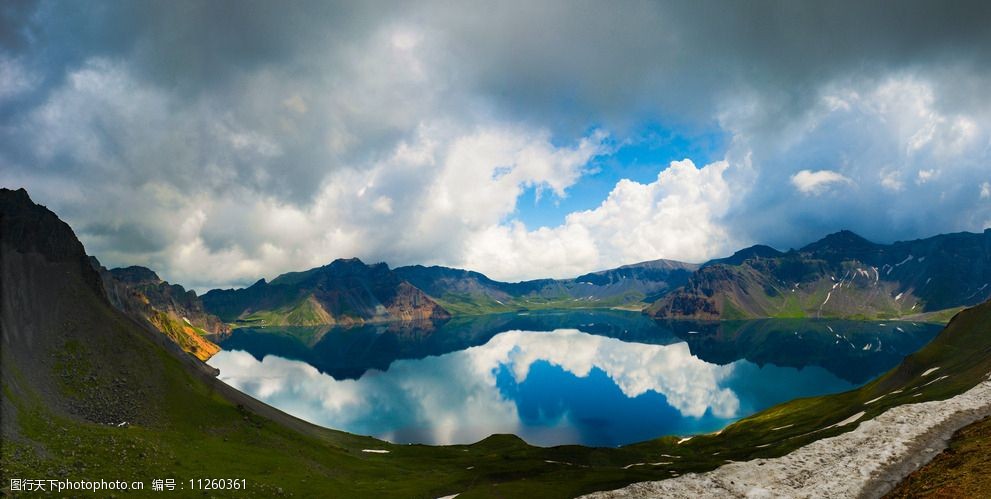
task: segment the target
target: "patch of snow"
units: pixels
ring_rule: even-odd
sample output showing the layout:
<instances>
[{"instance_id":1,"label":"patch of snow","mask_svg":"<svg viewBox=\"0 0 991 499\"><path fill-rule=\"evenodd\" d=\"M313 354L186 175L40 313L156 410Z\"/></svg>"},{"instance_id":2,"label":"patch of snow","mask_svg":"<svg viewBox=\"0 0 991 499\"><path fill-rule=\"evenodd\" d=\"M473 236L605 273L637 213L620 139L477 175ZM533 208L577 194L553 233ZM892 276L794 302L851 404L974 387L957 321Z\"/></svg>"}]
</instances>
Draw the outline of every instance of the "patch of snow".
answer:
<instances>
[{"instance_id":1,"label":"patch of snow","mask_svg":"<svg viewBox=\"0 0 991 499\"><path fill-rule=\"evenodd\" d=\"M862 349L864 351L869 351L871 347L871 343L868 343L867 345L866 343Z\"/></svg>"},{"instance_id":2,"label":"patch of snow","mask_svg":"<svg viewBox=\"0 0 991 499\"><path fill-rule=\"evenodd\" d=\"M910 261L914 258L913 255L910 254L901 262L897 264L895 264L895 268L896 267L900 266Z\"/></svg>"},{"instance_id":3,"label":"patch of snow","mask_svg":"<svg viewBox=\"0 0 991 499\"><path fill-rule=\"evenodd\" d=\"M888 395L889 394L884 394L880 396L879 396L864 403L864 405L868 405L881 399Z\"/></svg>"},{"instance_id":4,"label":"patch of snow","mask_svg":"<svg viewBox=\"0 0 991 499\"><path fill-rule=\"evenodd\" d=\"M973 297L985 289L988 285L989 284L985 283L973 293L966 298L964 299L969 299Z\"/></svg>"},{"instance_id":5,"label":"patch of snow","mask_svg":"<svg viewBox=\"0 0 991 499\"><path fill-rule=\"evenodd\" d=\"M391 452L389 450L379 449L362 449L362 452L369 453L383 454L387 454Z\"/></svg>"},{"instance_id":6,"label":"patch of snow","mask_svg":"<svg viewBox=\"0 0 991 499\"><path fill-rule=\"evenodd\" d=\"M903 293L899 293L895 298L896 301L901 299L903 297Z\"/></svg>"},{"instance_id":7,"label":"patch of snow","mask_svg":"<svg viewBox=\"0 0 991 499\"><path fill-rule=\"evenodd\" d=\"M923 388L936 382L940 381L949 377L948 375L944 375L918 387L919 388Z\"/></svg>"},{"instance_id":8,"label":"patch of snow","mask_svg":"<svg viewBox=\"0 0 991 499\"><path fill-rule=\"evenodd\" d=\"M864 416L866 412L862 411L846 419L827 428L838 427L844 426L855 422Z\"/></svg>"},{"instance_id":9,"label":"patch of snow","mask_svg":"<svg viewBox=\"0 0 991 499\"><path fill-rule=\"evenodd\" d=\"M939 453L953 431L991 414L991 382L984 381L970 390L947 400L907 404L892 408L873 419L860 423L856 429L836 436L816 441L781 457L731 463L706 473L690 473L660 481L636 483L621 489L591 494L592 498L647 497L806 497L880 497L892 486L913 470Z\"/></svg>"},{"instance_id":10,"label":"patch of snow","mask_svg":"<svg viewBox=\"0 0 991 499\"><path fill-rule=\"evenodd\" d=\"M927 370L923 373L920 375L923 377L927 376L932 373L941 368L938 366L936 367L934 367Z\"/></svg>"},{"instance_id":11,"label":"patch of snow","mask_svg":"<svg viewBox=\"0 0 991 499\"><path fill-rule=\"evenodd\" d=\"M677 442L679 445L692 439L691 435L690 437L686 437L679 440Z\"/></svg>"},{"instance_id":12,"label":"patch of snow","mask_svg":"<svg viewBox=\"0 0 991 499\"><path fill-rule=\"evenodd\" d=\"M780 426L780 427L773 428L769 431L776 431L788 428L793 426L793 424L787 424L789 425Z\"/></svg>"},{"instance_id":13,"label":"patch of snow","mask_svg":"<svg viewBox=\"0 0 991 499\"><path fill-rule=\"evenodd\" d=\"M438 499L453 499L459 496L460 494L461 493L456 493L456 494L445 496L437 498Z\"/></svg>"}]
</instances>

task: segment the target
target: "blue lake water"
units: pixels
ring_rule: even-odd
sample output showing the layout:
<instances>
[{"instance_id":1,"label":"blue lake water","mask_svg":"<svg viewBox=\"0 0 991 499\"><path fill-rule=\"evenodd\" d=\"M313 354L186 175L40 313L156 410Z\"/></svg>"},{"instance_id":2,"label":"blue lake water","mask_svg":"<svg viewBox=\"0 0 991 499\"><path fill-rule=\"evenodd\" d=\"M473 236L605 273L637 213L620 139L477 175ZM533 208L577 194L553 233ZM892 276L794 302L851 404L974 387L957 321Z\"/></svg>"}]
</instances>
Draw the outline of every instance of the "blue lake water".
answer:
<instances>
[{"instance_id":1,"label":"blue lake water","mask_svg":"<svg viewBox=\"0 0 991 499\"><path fill-rule=\"evenodd\" d=\"M633 313L581 311L502 315L457 319L441 324L374 326L345 329L319 328L278 328L238 329L220 344L224 349L208 362L219 370L221 379L250 395L314 424L401 443L453 444L474 442L496 433L513 433L536 445L579 444L597 446L623 445L666 435L686 435L717 430L738 419L778 403L801 397L850 390L894 366L905 356L928 342L940 328L924 324L839 321L769 320L732 323L659 323Z\"/></svg>"}]
</instances>

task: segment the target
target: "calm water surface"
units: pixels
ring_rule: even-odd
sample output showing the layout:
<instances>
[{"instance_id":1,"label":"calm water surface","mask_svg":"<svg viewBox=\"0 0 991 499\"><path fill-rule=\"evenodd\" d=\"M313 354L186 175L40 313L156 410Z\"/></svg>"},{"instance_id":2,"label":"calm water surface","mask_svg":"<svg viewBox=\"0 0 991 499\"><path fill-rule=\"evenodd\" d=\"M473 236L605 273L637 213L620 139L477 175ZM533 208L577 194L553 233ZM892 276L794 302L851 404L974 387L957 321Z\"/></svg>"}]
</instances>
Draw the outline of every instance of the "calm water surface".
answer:
<instances>
[{"instance_id":1,"label":"calm water surface","mask_svg":"<svg viewBox=\"0 0 991 499\"><path fill-rule=\"evenodd\" d=\"M456 319L448 322L352 328L274 328L238 329L220 345L225 349L208 362L221 370L220 379L267 403L315 424L401 443L453 444L474 442L496 433L513 433L536 445L580 444L611 447L671 434L682 435L713 431L764 408L794 398L849 390L886 371L930 340L940 328L925 324L840 321L768 320L727 323L655 322L635 313L580 311L498 315Z\"/></svg>"}]
</instances>

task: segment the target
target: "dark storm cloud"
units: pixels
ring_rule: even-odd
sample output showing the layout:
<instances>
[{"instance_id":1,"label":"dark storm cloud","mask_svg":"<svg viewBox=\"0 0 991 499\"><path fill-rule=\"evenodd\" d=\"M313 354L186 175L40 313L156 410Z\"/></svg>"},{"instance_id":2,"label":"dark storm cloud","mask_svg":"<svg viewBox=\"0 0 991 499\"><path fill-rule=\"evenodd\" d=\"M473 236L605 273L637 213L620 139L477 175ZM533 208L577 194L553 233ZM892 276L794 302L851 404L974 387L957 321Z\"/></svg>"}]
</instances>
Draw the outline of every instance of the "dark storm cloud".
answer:
<instances>
[{"instance_id":1,"label":"dark storm cloud","mask_svg":"<svg viewBox=\"0 0 991 499\"><path fill-rule=\"evenodd\" d=\"M613 119L620 122L633 118L650 119L660 114L671 119L709 120L719 103L739 97L739 92L753 92L761 96L769 117L786 117L800 110L826 81L853 76L879 76L893 69L934 65L984 73L991 62L991 4L984 2L630 2L606 5L598 2L524 2L480 16L471 14L472 7L437 13L443 31L450 36L460 67L472 69L473 83L504 106L522 114L548 113L561 121Z\"/></svg>"},{"instance_id":2,"label":"dark storm cloud","mask_svg":"<svg viewBox=\"0 0 991 499\"><path fill-rule=\"evenodd\" d=\"M616 144L641 133L644 124L727 134L728 177L739 197L723 221L738 240L790 245L835 228L850 227L888 239L983 226L991 217L982 186L990 153L981 144L991 126L991 28L991 2L743 2L689 1L612 3L583 1L497 2L259 2L199 1L11 2L0 4L0 181L27 185L79 225L103 249L164 267L189 265L188 255L166 245L197 237L209 252L241 251L232 255L291 254L294 248L325 247L330 237L343 249L397 261L433 256L441 263L457 262L471 228L453 227L446 242L406 231L434 198L435 172L419 163L443 163L443 153L461 137L514 127L527 132L494 136L528 137L547 131L556 147L574 143L597 127L611 133ZM795 174L830 171L847 180L810 190L796 189ZM933 133L920 138L887 129L901 120ZM271 237L289 226L310 237L280 244ZM266 220L272 207L291 207L297 214ZM822 104L825 96L855 109L838 111ZM327 226L303 230L302 215ZM247 265L236 270L244 275L271 270ZM911 202L920 198L931 203L926 212ZM419 148L418 159L396 158ZM897 100L898 92L910 94L915 101Z\"/></svg>"},{"instance_id":3,"label":"dark storm cloud","mask_svg":"<svg viewBox=\"0 0 991 499\"><path fill-rule=\"evenodd\" d=\"M991 63L991 3L910 1L898 2L627 2L613 5L600 2L502 2L498 6L464 2L391 3L387 2L73 2L4 4L2 40L15 50L42 56L56 76L92 56L126 57L132 70L159 87L181 90L186 95L212 91L225 96L237 78L269 66L278 67L289 76L310 77L321 73L375 28L397 20L430 27L445 60L443 67L511 113L541 121L555 120L580 127L604 120L656 119L658 113L675 120L710 120L715 104L742 91L762 94L770 112L786 116L803 106L823 82L842 77L880 75L893 69L934 65L965 73L986 71Z\"/></svg>"}]
</instances>

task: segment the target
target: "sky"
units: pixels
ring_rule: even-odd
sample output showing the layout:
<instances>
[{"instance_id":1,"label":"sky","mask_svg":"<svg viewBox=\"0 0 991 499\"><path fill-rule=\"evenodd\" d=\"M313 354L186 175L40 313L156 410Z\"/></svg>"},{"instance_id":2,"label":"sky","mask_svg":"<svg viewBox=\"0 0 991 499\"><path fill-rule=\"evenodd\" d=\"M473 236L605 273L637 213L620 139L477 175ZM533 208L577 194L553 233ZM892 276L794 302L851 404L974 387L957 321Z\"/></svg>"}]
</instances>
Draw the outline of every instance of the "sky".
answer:
<instances>
[{"instance_id":1,"label":"sky","mask_svg":"<svg viewBox=\"0 0 991 499\"><path fill-rule=\"evenodd\" d=\"M625 1L550 0L490 3L433 1L309 2L146 1L40 2L14 0L0 3L0 186L21 188L70 223L88 251L109 266L146 265L166 279L199 290L242 285L349 256L396 266L415 263L470 268L502 280L563 277L659 257L698 263L758 242L788 250L844 228L881 243L959 231L980 231L991 225L991 5L981 1L819 2Z\"/></svg>"}]
</instances>

